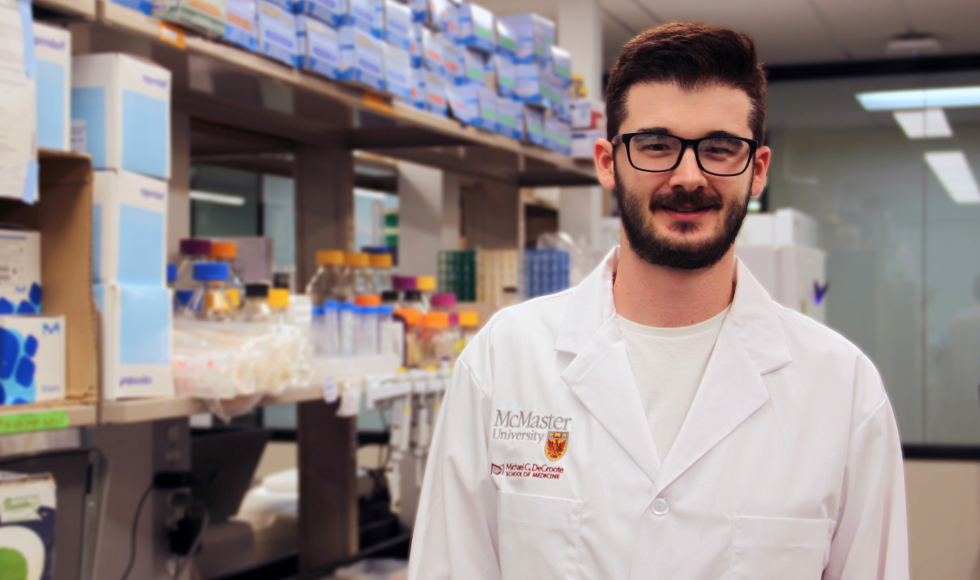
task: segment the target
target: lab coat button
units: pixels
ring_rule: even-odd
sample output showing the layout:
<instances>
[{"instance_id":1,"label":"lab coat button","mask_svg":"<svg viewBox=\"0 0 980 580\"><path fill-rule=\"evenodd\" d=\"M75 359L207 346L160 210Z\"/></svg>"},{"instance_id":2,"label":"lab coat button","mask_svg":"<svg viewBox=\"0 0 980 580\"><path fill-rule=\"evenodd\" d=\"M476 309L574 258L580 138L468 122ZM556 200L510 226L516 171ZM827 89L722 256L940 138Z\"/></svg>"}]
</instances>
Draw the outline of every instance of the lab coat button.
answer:
<instances>
[{"instance_id":1,"label":"lab coat button","mask_svg":"<svg viewBox=\"0 0 980 580\"><path fill-rule=\"evenodd\" d=\"M652 506L652 510L655 515L666 515L669 511L669 503L666 498L658 498L654 500Z\"/></svg>"}]
</instances>

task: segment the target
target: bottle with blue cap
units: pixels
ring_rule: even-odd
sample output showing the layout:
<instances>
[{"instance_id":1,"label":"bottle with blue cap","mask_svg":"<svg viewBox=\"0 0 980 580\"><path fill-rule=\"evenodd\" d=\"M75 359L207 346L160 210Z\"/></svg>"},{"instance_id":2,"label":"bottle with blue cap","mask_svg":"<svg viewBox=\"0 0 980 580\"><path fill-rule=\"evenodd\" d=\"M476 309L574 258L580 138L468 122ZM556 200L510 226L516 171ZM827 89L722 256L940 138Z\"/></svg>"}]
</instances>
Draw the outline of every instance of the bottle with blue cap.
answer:
<instances>
[{"instance_id":1,"label":"bottle with blue cap","mask_svg":"<svg viewBox=\"0 0 980 580\"><path fill-rule=\"evenodd\" d=\"M193 265L193 276L197 286L189 300L180 313L181 317L212 321L223 321L233 318L235 307L227 292L226 285L229 275L228 264L220 262L201 262Z\"/></svg>"},{"instance_id":2,"label":"bottle with blue cap","mask_svg":"<svg viewBox=\"0 0 980 580\"><path fill-rule=\"evenodd\" d=\"M314 351L314 356L319 357L323 357L327 356L327 331L325 313L325 308L322 306L312 306L311 332Z\"/></svg>"},{"instance_id":3,"label":"bottle with blue cap","mask_svg":"<svg viewBox=\"0 0 980 580\"><path fill-rule=\"evenodd\" d=\"M357 327L355 315L355 311L356 305L351 302L341 302L338 307L340 332L341 356L347 358L356 356L357 334Z\"/></svg>"},{"instance_id":4,"label":"bottle with blue cap","mask_svg":"<svg viewBox=\"0 0 980 580\"><path fill-rule=\"evenodd\" d=\"M331 357L339 357L341 353L340 340L340 324L339 326L340 303L336 300L331 299L324 302L322 307L324 312L324 320L326 339L326 356Z\"/></svg>"},{"instance_id":5,"label":"bottle with blue cap","mask_svg":"<svg viewBox=\"0 0 980 580\"><path fill-rule=\"evenodd\" d=\"M166 272L167 276L167 287L173 291L175 288L175 284L178 278L178 268L176 264L167 264L167 268ZM182 305L175 291L172 295L172 308L173 312L179 312Z\"/></svg>"}]
</instances>

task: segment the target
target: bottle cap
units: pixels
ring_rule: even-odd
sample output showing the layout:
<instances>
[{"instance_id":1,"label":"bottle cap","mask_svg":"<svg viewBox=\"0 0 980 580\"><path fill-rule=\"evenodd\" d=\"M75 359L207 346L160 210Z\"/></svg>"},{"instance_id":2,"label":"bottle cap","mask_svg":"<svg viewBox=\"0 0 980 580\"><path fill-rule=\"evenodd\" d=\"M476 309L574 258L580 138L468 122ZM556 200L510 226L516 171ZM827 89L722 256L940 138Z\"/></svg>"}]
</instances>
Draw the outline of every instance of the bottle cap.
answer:
<instances>
[{"instance_id":1,"label":"bottle cap","mask_svg":"<svg viewBox=\"0 0 980 580\"><path fill-rule=\"evenodd\" d=\"M433 276L416 276L416 289L425 292L434 292L436 289L436 278Z\"/></svg>"},{"instance_id":2,"label":"bottle cap","mask_svg":"<svg viewBox=\"0 0 980 580\"><path fill-rule=\"evenodd\" d=\"M358 267L367 267L369 264L369 254L352 252L345 254L345 263L347 266Z\"/></svg>"},{"instance_id":3,"label":"bottle cap","mask_svg":"<svg viewBox=\"0 0 980 580\"><path fill-rule=\"evenodd\" d=\"M269 290L269 285L262 283L251 283L245 285L245 294L246 298L268 298Z\"/></svg>"},{"instance_id":4,"label":"bottle cap","mask_svg":"<svg viewBox=\"0 0 980 580\"><path fill-rule=\"evenodd\" d=\"M394 314L398 315L404 319L406 324L410 326L414 326L418 325L420 318L420 313L417 309L405 308L400 309L395 309Z\"/></svg>"},{"instance_id":5,"label":"bottle cap","mask_svg":"<svg viewBox=\"0 0 980 580\"><path fill-rule=\"evenodd\" d=\"M449 312L448 315L449 324L451 327L455 327L459 326L459 312Z\"/></svg>"},{"instance_id":6,"label":"bottle cap","mask_svg":"<svg viewBox=\"0 0 980 580\"><path fill-rule=\"evenodd\" d=\"M475 327L479 325L479 313L475 311L465 311L459 313L459 325L462 327Z\"/></svg>"},{"instance_id":7,"label":"bottle cap","mask_svg":"<svg viewBox=\"0 0 980 580\"><path fill-rule=\"evenodd\" d=\"M407 290L404 292L405 302L417 302L421 301L421 292L417 290Z\"/></svg>"},{"instance_id":8,"label":"bottle cap","mask_svg":"<svg viewBox=\"0 0 980 580\"><path fill-rule=\"evenodd\" d=\"M368 307L360 306L355 304L353 307L353 312L357 315L361 315L365 314Z\"/></svg>"},{"instance_id":9,"label":"bottle cap","mask_svg":"<svg viewBox=\"0 0 980 580\"><path fill-rule=\"evenodd\" d=\"M378 313L382 315L391 315L394 311L394 307L390 305L382 305L377 308Z\"/></svg>"},{"instance_id":10,"label":"bottle cap","mask_svg":"<svg viewBox=\"0 0 980 580\"><path fill-rule=\"evenodd\" d=\"M181 255L189 256L190 255L197 255L210 256L211 246L211 241L207 239L202 239L189 238L180 240L179 245L179 251Z\"/></svg>"},{"instance_id":11,"label":"bottle cap","mask_svg":"<svg viewBox=\"0 0 980 580\"><path fill-rule=\"evenodd\" d=\"M322 306L313 306L312 309L312 315L315 316L323 316L325 313L325 308Z\"/></svg>"},{"instance_id":12,"label":"bottle cap","mask_svg":"<svg viewBox=\"0 0 980 580\"><path fill-rule=\"evenodd\" d=\"M379 295L359 295L355 297L355 304L361 306L379 306L381 303L381 299Z\"/></svg>"},{"instance_id":13,"label":"bottle cap","mask_svg":"<svg viewBox=\"0 0 980 580\"><path fill-rule=\"evenodd\" d=\"M200 263L195 263L193 267L193 278L197 281L224 281L228 279L229 275L228 263L218 262L202 262Z\"/></svg>"},{"instance_id":14,"label":"bottle cap","mask_svg":"<svg viewBox=\"0 0 980 580\"><path fill-rule=\"evenodd\" d=\"M237 258L237 244L233 242L223 241L212 241L211 243L210 254L212 258L231 259Z\"/></svg>"},{"instance_id":15,"label":"bottle cap","mask_svg":"<svg viewBox=\"0 0 980 580\"><path fill-rule=\"evenodd\" d=\"M393 264L391 253L372 253L370 256L370 266L377 268L391 268Z\"/></svg>"},{"instance_id":16,"label":"bottle cap","mask_svg":"<svg viewBox=\"0 0 980 580\"><path fill-rule=\"evenodd\" d=\"M398 292L393 290L389 290L381 292L381 301L383 304L388 303L396 303L398 300Z\"/></svg>"},{"instance_id":17,"label":"bottle cap","mask_svg":"<svg viewBox=\"0 0 980 580\"><path fill-rule=\"evenodd\" d=\"M416 277L412 276L393 276L393 288L396 290L416 290Z\"/></svg>"},{"instance_id":18,"label":"bottle cap","mask_svg":"<svg viewBox=\"0 0 980 580\"><path fill-rule=\"evenodd\" d=\"M449 327L449 321L447 313L441 312L430 312L422 315L421 326L428 329L443 329Z\"/></svg>"},{"instance_id":19,"label":"bottle cap","mask_svg":"<svg viewBox=\"0 0 980 580\"><path fill-rule=\"evenodd\" d=\"M436 293L431 298L431 304L433 307L448 308L456 307L457 299L455 293Z\"/></svg>"},{"instance_id":20,"label":"bottle cap","mask_svg":"<svg viewBox=\"0 0 980 580\"><path fill-rule=\"evenodd\" d=\"M270 307L275 308L289 308L290 296L288 289L278 288L273 288L268 290L268 302Z\"/></svg>"},{"instance_id":21,"label":"bottle cap","mask_svg":"<svg viewBox=\"0 0 980 580\"><path fill-rule=\"evenodd\" d=\"M355 307L354 303L348 302L341 302L339 305L339 310L353 310Z\"/></svg>"},{"instance_id":22,"label":"bottle cap","mask_svg":"<svg viewBox=\"0 0 980 580\"><path fill-rule=\"evenodd\" d=\"M167 277L167 282L170 283L176 282L178 277L178 268L176 264L167 264L167 269L166 273Z\"/></svg>"},{"instance_id":23,"label":"bottle cap","mask_svg":"<svg viewBox=\"0 0 980 580\"><path fill-rule=\"evenodd\" d=\"M340 250L319 250L316 255L316 261L318 265L344 265L344 252Z\"/></svg>"},{"instance_id":24,"label":"bottle cap","mask_svg":"<svg viewBox=\"0 0 980 580\"><path fill-rule=\"evenodd\" d=\"M289 278L289 274L284 272L278 273L273 273L273 288L284 289L288 289L290 280Z\"/></svg>"},{"instance_id":25,"label":"bottle cap","mask_svg":"<svg viewBox=\"0 0 980 580\"><path fill-rule=\"evenodd\" d=\"M329 309L335 310L339 309L339 301L331 299L324 301L323 306L324 310Z\"/></svg>"}]
</instances>

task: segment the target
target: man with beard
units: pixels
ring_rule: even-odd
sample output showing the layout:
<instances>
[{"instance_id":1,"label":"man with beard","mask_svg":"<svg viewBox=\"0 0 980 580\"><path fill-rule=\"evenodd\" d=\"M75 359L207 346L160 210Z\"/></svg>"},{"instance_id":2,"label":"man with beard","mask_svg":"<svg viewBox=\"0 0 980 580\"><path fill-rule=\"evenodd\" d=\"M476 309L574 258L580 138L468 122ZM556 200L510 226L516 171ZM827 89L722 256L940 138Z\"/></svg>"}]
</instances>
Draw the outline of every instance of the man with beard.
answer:
<instances>
[{"instance_id":1,"label":"man with beard","mask_svg":"<svg viewBox=\"0 0 980 580\"><path fill-rule=\"evenodd\" d=\"M748 270L735 259L733 245L750 198L764 190L771 152L764 144L766 81L751 38L732 31L698 24L674 23L648 30L627 44L611 73L607 90L608 138L595 144L595 163L601 185L614 190L622 210L622 244L577 288L500 311L460 356L428 459L408 575L413 580L665 579L670 580L906 580L909 575L903 464L896 422L880 377L870 360L840 335L772 301Z\"/></svg>"}]
</instances>

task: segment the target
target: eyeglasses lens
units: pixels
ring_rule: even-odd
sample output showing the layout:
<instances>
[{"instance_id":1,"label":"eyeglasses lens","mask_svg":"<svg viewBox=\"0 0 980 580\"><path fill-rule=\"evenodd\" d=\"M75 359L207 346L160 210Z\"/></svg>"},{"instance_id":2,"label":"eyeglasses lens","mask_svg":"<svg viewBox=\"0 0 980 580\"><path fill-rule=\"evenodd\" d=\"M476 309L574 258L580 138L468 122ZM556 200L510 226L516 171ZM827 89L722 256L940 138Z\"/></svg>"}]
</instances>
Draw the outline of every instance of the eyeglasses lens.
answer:
<instances>
[{"instance_id":1,"label":"eyeglasses lens","mask_svg":"<svg viewBox=\"0 0 980 580\"><path fill-rule=\"evenodd\" d=\"M751 148L747 142L736 139L720 137L700 141L696 152L701 165L706 172L718 175L732 175L744 172L748 164ZM646 134L638 134L631 139L629 145L630 159L636 168L649 171L668 171L676 165L682 149L682 143L678 138L668 135Z\"/></svg>"}]
</instances>

